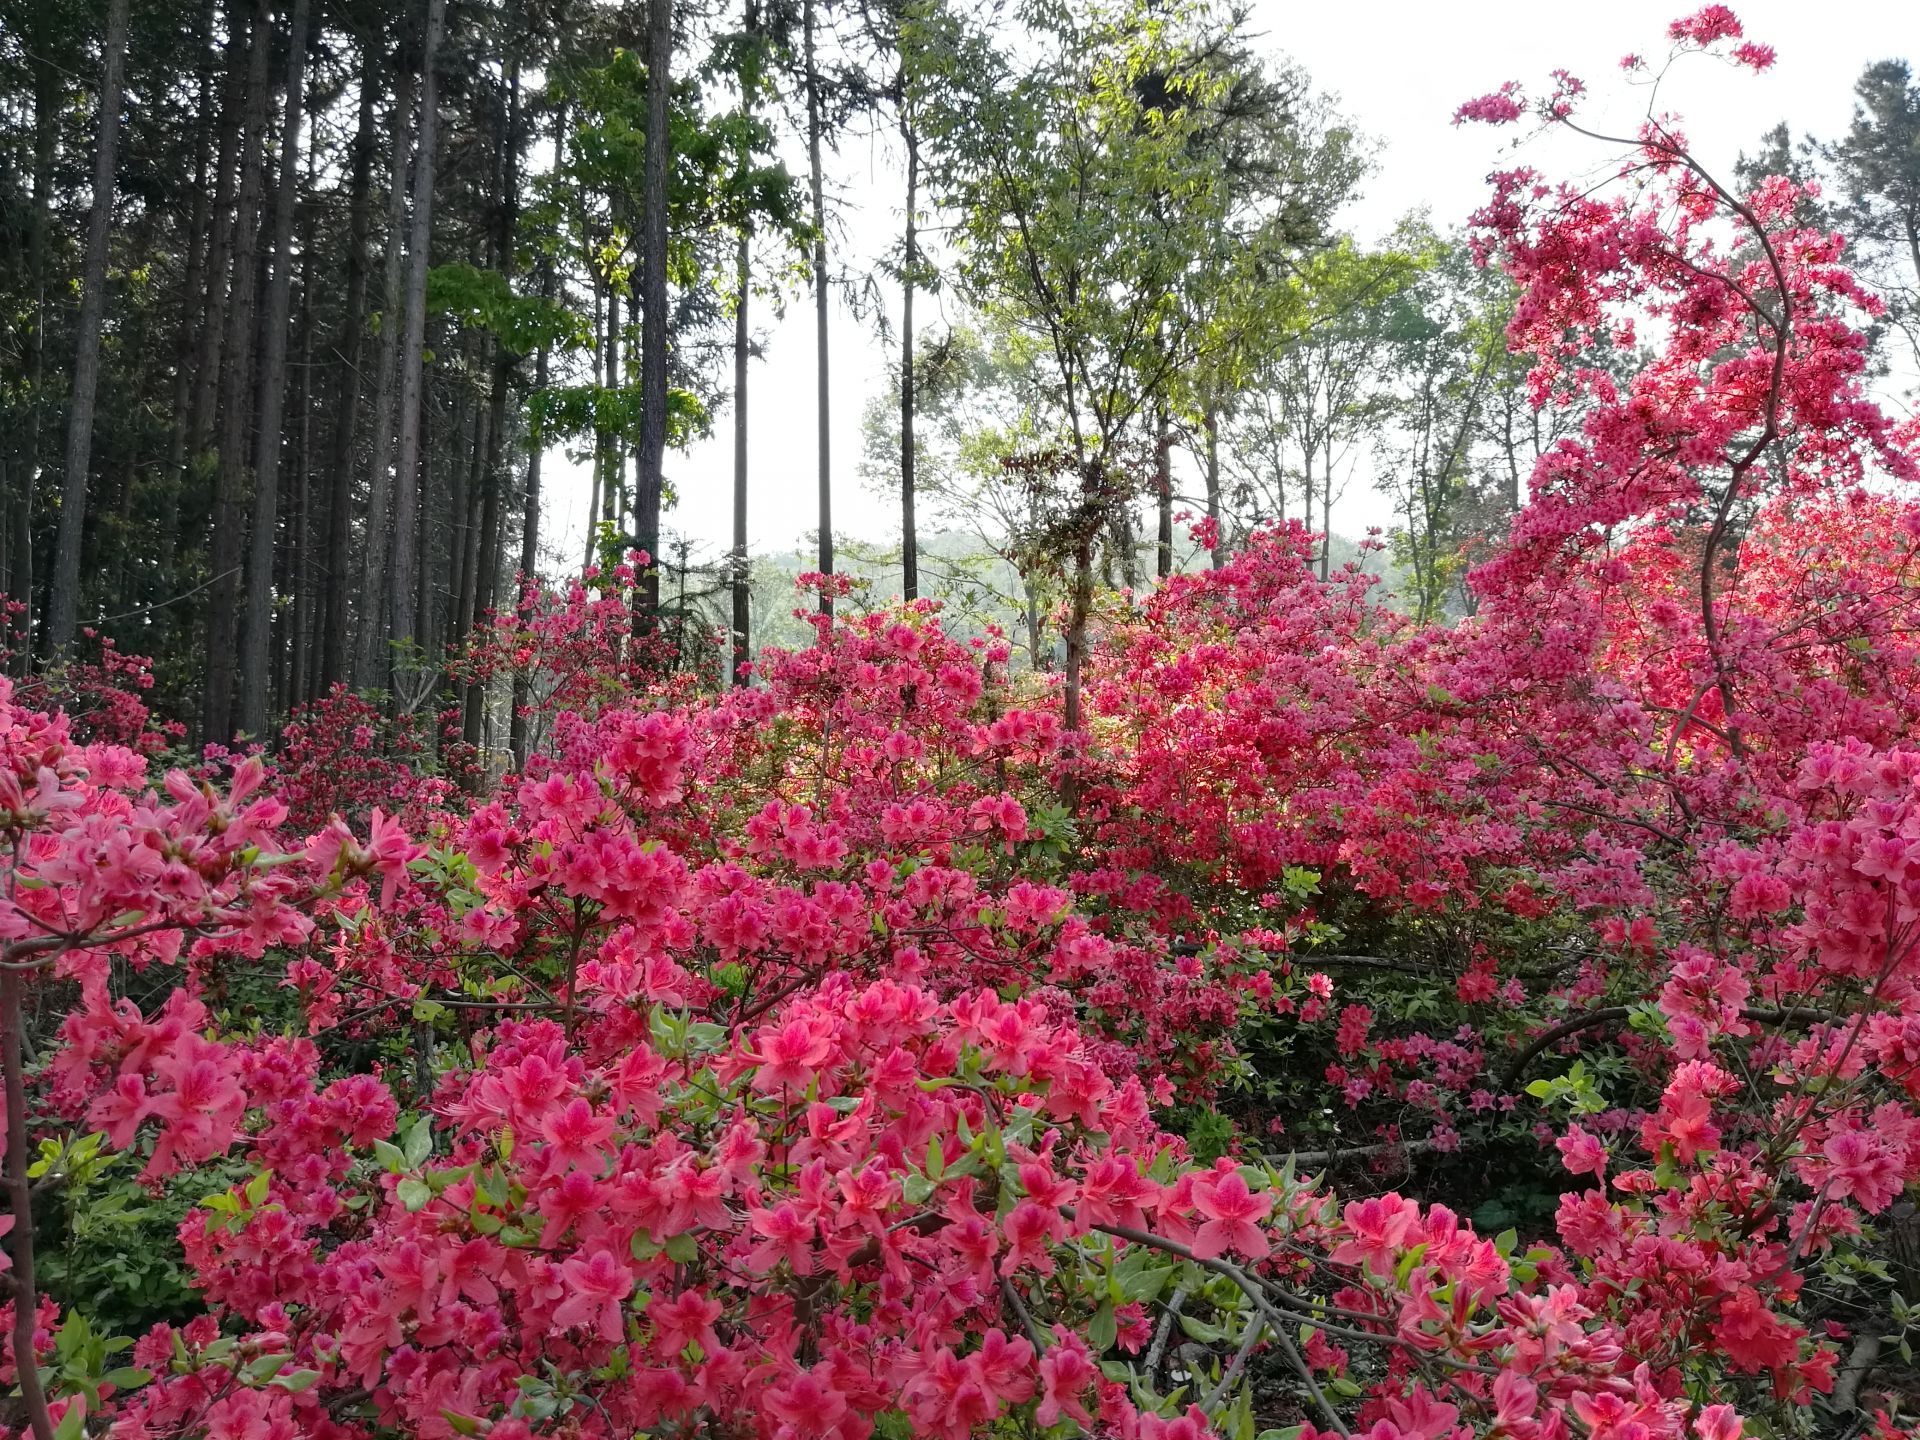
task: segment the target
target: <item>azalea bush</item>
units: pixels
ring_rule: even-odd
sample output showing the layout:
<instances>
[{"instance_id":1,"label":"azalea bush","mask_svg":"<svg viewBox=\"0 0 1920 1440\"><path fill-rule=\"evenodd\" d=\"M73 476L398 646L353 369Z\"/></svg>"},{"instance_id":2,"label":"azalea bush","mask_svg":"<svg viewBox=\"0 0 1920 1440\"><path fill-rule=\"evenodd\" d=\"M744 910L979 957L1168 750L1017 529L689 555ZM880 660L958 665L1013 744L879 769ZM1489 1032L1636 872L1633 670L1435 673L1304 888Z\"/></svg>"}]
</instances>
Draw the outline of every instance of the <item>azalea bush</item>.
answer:
<instances>
[{"instance_id":1,"label":"azalea bush","mask_svg":"<svg viewBox=\"0 0 1920 1440\"><path fill-rule=\"evenodd\" d=\"M162 771L132 714L100 721L0 682L8 1266L4 1361L13 1434L145 1438L743 1435L779 1440L1038 1435L1706 1440L1906 1423L1872 1373L1904 1340L1909 1295L1889 1229L1920 1166L1920 710L1914 648L1920 440L1865 399L1861 329L1878 305L1848 274L1842 238L1800 227L1791 184L1727 190L1659 117L1624 138L1617 184L1597 191L1507 171L1478 221L1481 253L1522 287L1510 341L1533 359L1536 400L1579 407L1583 425L1544 457L1507 543L1473 573L1473 618L1435 629L1383 609L1357 566L1320 581L1298 527L1259 532L1222 567L1104 602L1077 733L1049 679L1015 673L1003 638L955 639L929 601L814 625L812 645L762 657L752 686L714 694L630 627L631 567L554 597L535 587L474 644L466 684L514 683L528 713L521 765L498 782L431 774L424 739L344 693L302 715L274 753ZM1563 74L1537 103L1515 85L1463 107L1463 119L1579 127L1580 84ZM1762 68L1772 57L1717 6L1675 25L1670 44ZM85 1261L101 1234L147 1236L154 1264L104 1270ZM1578 357L1649 338L1650 357L1624 384Z\"/></svg>"}]
</instances>

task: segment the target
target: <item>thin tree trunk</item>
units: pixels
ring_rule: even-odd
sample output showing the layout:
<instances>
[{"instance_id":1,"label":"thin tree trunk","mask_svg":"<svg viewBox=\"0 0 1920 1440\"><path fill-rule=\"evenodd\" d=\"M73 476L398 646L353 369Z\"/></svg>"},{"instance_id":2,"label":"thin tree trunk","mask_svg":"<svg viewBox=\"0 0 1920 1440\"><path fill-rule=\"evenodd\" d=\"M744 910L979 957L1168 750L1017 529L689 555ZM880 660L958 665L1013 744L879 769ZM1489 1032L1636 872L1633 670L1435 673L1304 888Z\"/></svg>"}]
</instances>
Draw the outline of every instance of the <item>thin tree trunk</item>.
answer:
<instances>
[{"instance_id":1,"label":"thin tree trunk","mask_svg":"<svg viewBox=\"0 0 1920 1440\"><path fill-rule=\"evenodd\" d=\"M831 507L832 496L830 427L829 304L823 182L821 97L815 45L815 0L803 0L803 36L812 212L814 229L813 266L816 318L818 487L819 524L817 565L822 575L833 575L835 562ZM818 601L822 612L832 614L833 596L823 587Z\"/></svg>"},{"instance_id":2,"label":"thin tree trunk","mask_svg":"<svg viewBox=\"0 0 1920 1440\"><path fill-rule=\"evenodd\" d=\"M1219 455L1219 415L1210 405L1203 418L1206 441L1206 485L1208 512L1212 532L1211 555L1211 568L1221 569L1226 562L1226 541L1223 528L1224 524Z\"/></svg>"},{"instance_id":3,"label":"thin tree trunk","mask_svg":"<svg viewBox=\"0 0 1920 1440\"><path fill-rule=\"evenodd\" d=\"M919 597L916 512L916 418L914 305L918 258L916 221L919 151L907 106L903 67L901 130L907 153L906 213L902 279L901 434L903 598L911 602Z\"/></svg>"},{"instance_id":4,"label":"thin tree trunk","mask_svg":"<svg viewBox=\"0 0 1920 1440\"><path fill-rule=\"evenodd\" d=\"M640 262L642 275L641 432L637 462L634 535L636 546L649 556L637 597L636 629L658 627L660 522L668 408L668 302L667 279L668 123L673 31L673 0L648 0L648 114L644 153L644 188Z\"/></svg>"},{"instance_id":5,"label":"thin tree trunk","mask_svg":"<svg viewBox=\"0 0 1920 1440\"><path fill-rule=\"evenodd\" d=\"M47 647L50 655L61 656L71 645L77 628L82 534L86 515L110 227L116 190L116 159L123 92L123 71L129 24L129 0L110 0L104 49L93 192L90 209L66 449L66 461L49 604Z\"/></svg>"},{"instance_id":6,"label":"thin tree trunk","mask_svg":"<svg viewBox=\"0 0 1920 1440\"><path fill-rule=\"evenodd\" d=\"M742 223L737 243L734 363L734 453L732 547L730 558L731 615L730 652L731 684L745 686L749 678L750 589L747 552L748 532L749 441L748 418L750 343L749 310L751 275L751 221Z\"/></svg>"},{"instance_id":7,"label":"thin tree trunk","mask_svg":"<svg viewBox=\"0 0 1920 1440\"><path fill-rule=\"evenodd\" d=\"M1330 430L1324 443L1324 487L1322 499L1322 539L1319 569L1320 578L1325 581L1329 576L1331 537L1331 508L1333 501L1333 438Z\"/></svg>"},{"instance_id":8,"label":"thin tree trunk","mask_svg":"<svg viewBox=\"0 0 1920 1440\"><path fill-rule=\"evenodd\" d=\"M236 220L235 207L244 116L248 99L245 82L252 55L253 19L247 12L247 0L229 0L226 74L222 86L221 113L204 296L201 307L201 343L194 367L183 484L193 475L212 443L223 374L230 286L229 278ZM196 531L204 518L197 499L193 518Z\"/></svg>"},{"instance_id":9,"label":"thin tree trunk","mask_svg":"<svg viewBox=\"0 0 1920 1440\"><path fill-rule=\"evenodd\" d=\"M467 622L470 634L497 606L504 505L508 484L507 407L516 358L496 340L488 423L488 439L479 530L473 607ZM493 241L495 268L510 281L515 264L521 109L518 55L508 63L508 99L496 176L497 229ZM470 746L481 747L485 738L487 685L481 681L468 683L463 718L463 737Z\"/></svg>"},{"instance_id":10,"label":"thin tree trunk","mask_svg":"<svg viewBox=\"0 0 1920 1440\"><path fill-rule=\"evenodd\" d=\"M367 314L372 169L376 128L376 103L380 85L372 38L363 47L358 119L350 160L347 286L341 332L334 348L338 360L337 413L329 470L324 573L325 589L319 648L319 696L349 678L349 553L353 504L353 461L365 388L362 371Z\"/></svg>"},{"instance_id":11,"label":"thin tree trunk","mask_svg":"<svg viewBox=\"0 0 1920 1440\"><path fill-rule=\"evenodd\" d=\"M383 269L380 351L377 364L367 515L359 583L358 648L354 683L363 688L381 688L386 684L391 659L385 626L387 562L394 534L390 512L391 470L399 350L402 328L400 321L405 248L410 117L413 110L415 75L403 68L397 76L390 123L393 132Z\"/></svg>"},{"instance_id":12,"label":"thin tree trunk","mask_svg":"<svg viewBox=\"0 0 1920 1440\"><path fill-rule=\"evenodd\" d=\"M294 525L289 552L284 558L294 599L288 661L288 679L278 704L282 712L307 703L317 694L320 602L316 592L315 533L312 472L314 346L313 332L314 240L311 204L303 226L300 332L301 344L296 395L297 432L294 499ZM310 147L307 182L309 196L314 190L316 147Z\"/></svg>"},{"instance_id":13,"label":"thin tree trunk","mask_svg":"<svg viewBox=\"0 0 1920 1440\"><path fill-rule=\"evenodd\" d=\"M272 692L273 575L278 519L278 476L284 437L281 433L285 392L294 208L299 184L299 140L302 121L304 70L310 0L293 0L286 92L274 216L273 257L264 324L265 348L253 471L253 498L241 693L241 726L251 738L265 739Z\"/></svg>"},{"instance_id":14,"label":"thin tree trunk","mask_svg":"<svg viewBox=\"0 0 1920 1440\"><path fill-rule=\"evenodd\" d=\"M542 464L545 442L537 424L530 426L523 516L519 584L522 588L536 579L538 567L542 501ZM516 770L524 767L527 757L527 711L531 698L530 676L523 667L515 670L509 725L509 744ZM534 391L536 397L543 393L549 381L549 345L543 340L536 360ZM557 108L555 118L555 166L563 162L567 119L565 104ZM555 291L555 270L550 258L542 261L542 296L550 300ZM517 608L522 592L516 591L514 602Z\"/></svg>"},{"instance_id":15,"label":"thin tree trunk","mask_svg":"<svg viewBox=\"0 0 1920 1440\"><path fill-rule=\"evenodd\" d=\"M264 142L267 125L268 59L273 40L268 0L259 0L250 27L250 50L231 294L221 382L219 451L211 565L213 570L207 632L204 739L221 743L231 738L235 644L244 544L244 514L248 461L246 451L252 383L259 275L258 240L263 199Z\"/></svg>"},{"instance_id":16,"label":"thin tree trunk","mask_svg":"<svg viewBox=\"0 0 1920 1440\"><path fill-rule=\"evenodd\" d=\"M28 416L22 447L23 460L12 503L13 559L10 572L11 596L18 608L11 620L15 637L12 649L17 670L24 675L31 664L33 647L34 581L33 510L38 487L41 417L44 408L46 300L46 247L51 224L51 196L58 135L59 75L43 53L35 59L33 202L27 248L27 264L32 313L26 369L28 377ZM8 623L0 617L0 637L7 633Z\"/></svg>"},{"instance_id":17,"label":"thin tree trunk","mask_svg":"<svg viewBox=\"0 0 1920 1440\"><path fill-rule=\"evenodd\" d=\"M605 426L596 437L600 445L601 497L597 520L600 525L617 527L624 481L624 437L620 426ZM621 344L621 298L618 280L609 274L607 295L603 366L604 382L610 396L619 395L622 363ZM622 407L616 404L613 408L617 414Z\"/></svg>"},{"instance_id":18,"label":"thin tree trunk","mask_svg":"<svg viewBox=\"0 0 1920 1440\"><path fill-rule=\"evenodd\" d=\"M10 1235L13 1329L11 1340L23 1408L35 1440L54 1440L55 1434L37 1364L18 1357L33 1357L37 1317L37 1298L31 1180L28 1173L29 1141L22 1042L24 975L10 965L0 976L0 1066L4 1071L6 1130L6 1186L9 1210L14 1222Z\"/></svg>"},{"instance_id":19,"label":"thin tree trunk","mask_svg":"<svg viewBox=\"0 0 1920 1440\"><path fill-rule=\"evenodd\" d=\"M401 377L397 468L395 482L392 574L389 586L393 641L404 648L417 640L416 586L419 576L415 524L420 485L421 421L426 284L431 240L438 101L435 61L445 19L446 0L429 0L423 49L418 151L415 172Z\"/></svg>"},{"instance_id":20,"label":"thin tree trunk","mask_svg":"<svg viewBox=\"0 0 1920 1440\"><path fill-rule=\"evenodd\" d=\"M594 277L594 335L591 355L592 379L597 394L594 415L595 435L594 460L591 470L591 488L586 515L586 534L582 571L593 569L598 548L597 528L600 522L600 500L606 468L607 441L605 433L607 412L611 409L610 402L604 410L600 402L612 388L606 384L605 357L606 315L601 281L596 270Z\"/></svg>"},{"instance_id":21,"label":"thin tree trunk","mask_svg":"<svg viewBox=\"0 0 1920 1440\"><path fill-rule=\"evenodd\" d=\"M1156 435L1155 474L1157 517L1156 574L1163 581L1171 577L1173 570L1174 544L1171 469L1171 441L1167 408L1163 402L1156 409Z\"/></svg>"},{"instance_id":22,"label":"thin tree trunk","mask_svg":"<svg viewBox=\"0 0 1920 1440\"><path fill-rule=\"evenodd\" d=\"M213 90L210 40L218 4L208 1L199 34L204 54L199 78L195 126L195 167L188 233L188 256L182 284L166 470L168 489L163 527L166 547L171 553L179 550L181 493L191 429L195 378L193 362L199 319L197 309L204 293L212 211L208 191Z\"/></svg>"}]
</instances>

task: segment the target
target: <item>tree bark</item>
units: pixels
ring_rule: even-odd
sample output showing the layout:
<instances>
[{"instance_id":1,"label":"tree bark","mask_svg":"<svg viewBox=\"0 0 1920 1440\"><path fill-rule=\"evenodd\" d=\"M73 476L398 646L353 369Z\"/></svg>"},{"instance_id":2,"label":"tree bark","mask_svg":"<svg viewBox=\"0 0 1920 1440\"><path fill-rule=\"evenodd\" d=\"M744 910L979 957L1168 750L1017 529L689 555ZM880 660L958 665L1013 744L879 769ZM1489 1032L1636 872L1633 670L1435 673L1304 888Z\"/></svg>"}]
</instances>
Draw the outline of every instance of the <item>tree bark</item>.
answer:
<instances>
[{"instance_id":1,"label":"tree bark","mask_svg":"<svg viewBox=\"0 0 1920 1440\"><path fill-rule=\"evenodd\" d=\"M305 55L311 0L293 0L284 110L274 214L273 257L264 324L265 346L253 467L253 496L241 692L241 727L251 739L265 740L272 692L271 641L273 630L275 544L278 524L278 475L283 444L282 425L286 380L294 207L299 185L299 139L302 122Z\"/></svg>"},{"instance_id":2,"label":"tree bark","mask_svg":"<svg viewBox=\"0 0 1920 1440\"><path fill-rule=\"evenodd\" d=\"M1203 418L1206 441L1206 487L1208 510L1212 533L1210 552L1211 568L1221 569L1226 562L1226 542L1224 532L1223 500L1221 488L1219 449L1219 417L1216 410L1209 406Z\"/></svg>"},{"instance_id":3,"label":"tree bark","mask_svg":"<svg viewBox=\"0 0 1920 1440\"><path fill-rule=\"evenodd\" d=\"M748 416L750 343L749 312L751 272L751 220L742 222L737 242L734 365L734 455L732 541L730 559L731 618L730 635L730 681L737 687L749 682L750 589L747 551L749 464Z\"/></svg>"},{"instance_id":4,"label":"tree bark","mask_svg":"<svg viewBox=\"0 0 1920 1440\"><path fill-rule=\"evenodd\" d=\"M15 1221L10 1236L13 1318L12 1347L23 1407L35 1440L54 1440L55 1431L41 1384L38 1365L20 1357L32 1357L36 1326L37 1298L25 1086L22 1041L24 976L20 970L9 968L0 974L0 1049L0 1066L4 1066L4 1090L7 1124L6 1181L9 1209Z\"/></svg>"},{"instance_id":5,"label":"tree bark","mask_svg":"<svg viewBox=\"0 0 1920 1440\"><path fill-rule=\"evenodd\" d=\"M829 302L823 185L821 96L815 45L815 0L803 0L803 38L812 214L814 230L813 267L816 319L818 489L819 524L817 565L822 575L833 575L835 562L831 507L832 496L830 427ZM833 596L823 587L819 599L821 613L832 614Z\"/></svg>"},{"instance_id":6,"label":"tree bark","mask_svg":"<svg viewBox=\"0 0 1920 1440\"><path fill-rule=\"evenodd\" d=\"M13 616L13 656L18 672L25 675L32 661L34 596L33 510L39 482L40 431L45 379L46 249L51 223L51 197L57 142L60 98L58 73L44 53L35 59L33 203L26 251L32 313L26 365L29 403L18 482L14 485L10 521L12 528L11 597L19 607ZM0 636L6 635L9 622L0 618Z\"/></svg>"},{"instance_id":7,"label":"tree bark","mask_svg":"<svg viewBox=\"0 0 1920 1440\"><path fill-rule=\"evenodd\" d=\"M387 682L390 662L384 608L387 579L387 561L394 534L390 512L391 472L399 349L402 329L399 313L402 301L409 157L409 118L414 107L415 75L403 68L396 77L390 124L393 132L384 253L380 349L377 366L366 523L359 587L358 642L354 683L363 688L382 688Z\"/></svg>"},{"instance_id":8,"label":"tree bark","mask_svg":"<svg viewBox=\"0 0 1920 1440\"><path fill-rule=\"evenodd\" d=\"M1157 578L1163 581L1171 577L1173 570L1174 535L1172 518L1171 445L1169 418L1165 404L1161 403L1156 409L1155 479L1157 514L1156 568Z\"/></svg>"},{"instance_id":9,"label":"tree bark","mask_svg":"<svg viewBox=\"0 0 1920 1440\"><path fill-rule=\"evenodd\" d=\"M181 493L192 423L195 376L193 360L200 323L199 307L205 288L212 213L207 186L209 180L213 68L210 40L217 9L216 0L208 0L199 33L204 53L198 83L195 128L195 168L187 236L188 252L180 299L180 314L176 345L168 452L165 474L168 484L164 530L168 550L176 552L180 549Z\"/></svg>"},{"instance_id":10,"label":"tree bark","mask_svg":"<svg viewBox=\"0 0 1920 1440\"><path fill-rule=\"evenodd\" d=\"M916 223L919 151L907 104L905 71L902 67L901 130L907 153L906 213L902 277L901 442L903 598L910 602L919 598L916 513L915 424L916 419L914 305L918 257Z\"/></svg>"},{"instance_id":11,"label":"tree bark","mask_svg":"<svg viewBox=\"0 0 1920 1440\"><path fill-rule=\"evenodd\" d=\"M251 406L258 276L258 239L263 199L264 140L267 123L268 60L272 38L269 0L258 0L249 28L250 42L239 194L236 217L232 284L220 390L220 429L211 566L211 600L208 614L203 736L212 743L231 739L235 643L243 550L243 508L247 478L246 443Z\"/></svg>"},{"instance_id":12,"label":"tree bark","mask_svg":"<svg viewBox=\"0 0 1920 1440\"><path fill-rule=\"evenodd\" d=\"M324 602L320 619L319 682L315 693L322 695L349 678L349 554L353 501L353 461L365 388L362 371L367 314L371 220L371 185L376 126L376 106L380 85L372 37L364 43L357 126L350 159L347 285L341 331L334 347L337 360L336 424L330 458L324 570Z\"/></svg>"},{"instance_id":13,"label":"tree bark","mask_svg":"<svg viewBox=\"0 0 1920 1440\"><path fill-rule=\"evenodd\" d=\"M78 621L81 548L88 498L92 439L99 372L100 333L103 325L109 233L116 191L116 164L129 20L129 0L109 0L103 59L93 191L90 207L66 448L66 460L49 603L47 650L54 658L63 655L73 643Z\"/></svg>"},{"instance_id":14,"label":"tree bark","mask_svg":"<svg viewBox=\"0 0 1920 1440\"><path fill-rule=\"evenodd\" d=\"M634 539L649 557L637 595L636 630L653 630L658 626L660 522L668 409L667 221L669 148L668 126L673 29L673 0L649 0L647 61L648 71L641 262L642 279L641 428L636 480Z\"/></svg>"},{"instance_id":15,"label":"tree bark","mask_svg":"<svg viewBox=\"0 0 1920 1440\"><path fill-rule=\"evenodd\" d=\"M290 541L282 560L295 601L290 624L286 680L277 703L282 714L308 702L318 693L321 597L317 593L314 489L312 464L314 356L313 332L314 244L312 208L309 204L303 223L301 270L300 352L295 400L296 432L294 472L293 523ZM307 181L309 197L315 192L315 146L310 146Z\"/></svg>"},{"instance_id":16,"label":"tree bark","mask_svg":"<svg viewBox=\"0 0 1920 1440\"><path fill-rule=\"evenodd\" d=\"M229 277L236 221L235 206L243 124L248 97L244 86L251 56L253 29L247 0L227 0L227 69L222 86L221 113L200 330L201 342L195 363L182 485L191 480L212 442L223 375L230 285ZM193 521L196 536L205 517L196 499Z\"/></svg>"},{"instance_id":17,"label":"tree bark","mask_svg":"<svg viewBox=\"0 0 1920 1440\"><path fill-rule=\"evenodd\" d=\"M421 96L406 288L398 440L398 463L394 484L393 559L389 587L392 640L404 648L417 640L416 586L419 576L415 527L420 485L421 419L426 286L431 241L438 101L435 61L445 19L446 0L429 0L421 64Z\"/></svg>"},{"instance_id":18,"label":"tree bark","mask_svg":"<svg viewBox=\"0 0 1920 1440\"><path fill-rule=\"evenodd\" d=\"M517 358L496 340L488 423L488 438L477 552L473 610L467 620L470 633L495 609L498 599L504 504L508 487L507 405ZM519 63L517 55L509 62L507 78L508 95L496 174L496 229L493 239L495 268L511 282L515 264L521 112ZM480 747L485 740L487 687L484 681L469 683L463 716L463 737L470 746Z\"/></svg>"},{"instance_id":19,"label":"tree bark","mask_svg":"<svg viewBox=\"0 0 1920 1440\"><path fill-rule=\"evenodd\" d=\"M518 585L523 588L537 577L542 513L542 463L545 441L536 422L529 429L527 462ZM509 724L509 743L515 769L524 768L527 757L528 732L526 711L531 699L530 678L524 668L515 668ZM543 393L549 381L550 346L543 340L537 355L534 380L534 396ZM567 117L565 104L555 110L555 168L563 164ZM542 296L552 300L557 279L551 258L542 261ZM523 591L517 589L513 599L517 608Z\"/></svg>"}]
</instances>

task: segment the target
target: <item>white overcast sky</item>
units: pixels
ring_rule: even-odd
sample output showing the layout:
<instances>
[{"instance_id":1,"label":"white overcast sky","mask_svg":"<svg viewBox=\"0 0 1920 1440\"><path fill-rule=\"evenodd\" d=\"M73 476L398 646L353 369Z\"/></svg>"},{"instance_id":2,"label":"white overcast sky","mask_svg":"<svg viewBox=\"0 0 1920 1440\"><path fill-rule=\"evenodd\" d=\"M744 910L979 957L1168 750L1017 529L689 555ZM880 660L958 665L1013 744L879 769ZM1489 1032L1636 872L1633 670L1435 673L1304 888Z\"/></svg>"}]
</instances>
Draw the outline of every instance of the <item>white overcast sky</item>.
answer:
<instances>
[{"instance_id":1,"label":"white overcast sky","mask_svg":"<svg viewBox=\"0 0 1920 1440\"><path fill-rule=\"evenodd\" d=\"M1262 50L1296 60L1356 125L1379 143L1378 169L1342 222L1364 240L1378 239L1402 214L1423 207L1442 230L1462 221L1480 203L1489 171L1513 162L1510 130L1449 124L1456 105L1516 78L1537 93L1550 70L1563 66L1587 81L1592 99L1587 115L1626 127L1646 107L1647 91L1627 84L1616 63L1630 51L1657 63L1667 52L1666 23L1698 6L1672 0L1469 0L1354 0L1341 4L1254 0L1251 27ZM1851 113L1853 81L1866 63L1893 56L1920 62L1920 7L1911 0L1753 0L1735 6L1749 38L1775 46L1780 59L1762 76L1697 56L1676 66L1661 91L1662 107L1679 111L1697 154L1720 174L1777 121L1828 139L1843 131ZM755 552L788 550L816 527L814 310L804 295L767 332L766 357L754 367L750 401L750 543ZM882 345L875 328L836 306L832 328L835 533L844 538L891 543L899 531L893 502L871 493L858 478L862 410L884 385L892 344ZM899 235L902 171L884 136L847 140L830 163L846 234L837 262L863 274ZM720 415L713 438L666 460L680 502L664 518L664 528L693 538L696 558L718 559L731 542L732 418ZM588 484L585 470L560 461L549 492L547 529L571 556L580 554ZM1585 173L1607 155L1564 136L1528 146L1523 159L1555 177ZM1384 503L1356 483L1334 510L1334 528L1348 534L1390 521ZM923 299L920 326L938 322L941 314Z\"/></svg>"}]
</instances>

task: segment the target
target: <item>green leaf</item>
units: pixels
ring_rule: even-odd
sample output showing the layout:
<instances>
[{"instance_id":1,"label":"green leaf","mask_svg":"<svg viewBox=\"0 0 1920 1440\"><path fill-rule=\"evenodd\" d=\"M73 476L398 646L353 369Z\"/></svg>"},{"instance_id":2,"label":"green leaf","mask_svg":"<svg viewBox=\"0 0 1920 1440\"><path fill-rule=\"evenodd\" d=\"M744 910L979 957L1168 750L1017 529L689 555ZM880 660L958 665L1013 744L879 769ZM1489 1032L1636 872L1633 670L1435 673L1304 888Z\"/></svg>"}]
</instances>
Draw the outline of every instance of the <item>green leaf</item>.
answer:
<instances>
[{"instance_id":1,"label":"green leaf","mask_svg":"<svg viewBox=\"0 0 1920 1440\"><path fill-rule=\"evenodd\" d=\"M320 1372L312 1369L301 1369L284 1374L274 1376L269 1383L294 1393L300 1393L312 1387L320 1378Z\"/></svg>"},{"instance_id":2,"label":"green leaf","mask_svg":"<svg viewBox=\"0 0 1920 1440\"><path fill-rule=\"evenodd\" d=\"M1191 1338L1202 1343L1216 1343L1226 1339L1226 1332L1221 1328L1199 1320L1192 1316L1183 1313L1178 1317L1182 1330Z\"/></svg>"},{"instance_id":3,"label":"green leaf","mask_svg":"<svg viewBox=\"0 0 1920 1440\"><path fill-rule=\"evenodd\" d=\"M386 1140L374 1140L373 1147L375 1158L388 1173L396 1174L407 1168L407 1163L402 1151Z\"/></svg>"},{"instance_id":4,"label":"green leaf","mask_svg":"<svg viewBox=\"0 0 1920 1440\"><path fill-rule=\"evenodd\" d=\"M432 1188L425 1182L416 1178L409 1177L400 1181L396 1188L396 1195L409 1213L418 1213L432 1198Z\"/></svg>"},{"instance_id":5,"label":"green leaf","mask_svg":"<svg viewBox=\"0 0 1920 1440\"><path fill-rule=\"evenodd\" d=\"M433 1142L430 1121L424 1116L418 1118L407 1131L403 1143L403 1153L409 1167L419 1167L433 1151Z\"/></svg>"},{"instance_id":6,"label":"green leaf","mask_svg":"<svg viewBox=\"0 0 1920 1440\"><path fill-rule=\"evenodd\" d=\"M246 1365L242 1372L245 1379L249 1384L257 1385L266 1381L275 1375L287 1364L290 1357L284 1354L274 1353L257 1357Z\"/></svg>"},{"instance_id":7,"label":"green leaf","mask_svg":"<svg viewBox=\"0 0 1920 1440\"><path fill-rule=\"evenodd\" d=\"M249 1208L257 1208L263 1204L267 1196L272 1174L271 1170L264 1170L248 1181L243 1192Z\"/></svg>"},{"instance_id":8,"label":"green leaf","mask_svg":"<svg viewBox=\"0 0 1920 1440\"><path fill-rule=\"evenodd\" d=\"M697 1243L692 1233L682 1233L669 1238L665 1243L664 1250L668 1257L678 1264L691 1264L697 1259L698 1253Z\"/></svg>"},{"instance_id":9,"label":"green leaf","mask_svg":"<svg viewBox=\"0 0 1920 1440\"><path fill-rule=\"evenodd\" d=\"M1089 1347L1097 1354L1105 1351L1113 1346L1117 1339L1117 1321L1113 1305L1110 1301L1102 1304L1088 1325L1087 1340Z\"/></svg>"}]
</instances>

